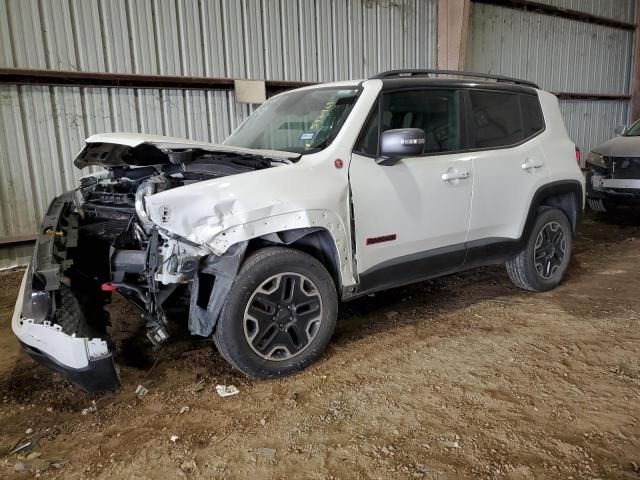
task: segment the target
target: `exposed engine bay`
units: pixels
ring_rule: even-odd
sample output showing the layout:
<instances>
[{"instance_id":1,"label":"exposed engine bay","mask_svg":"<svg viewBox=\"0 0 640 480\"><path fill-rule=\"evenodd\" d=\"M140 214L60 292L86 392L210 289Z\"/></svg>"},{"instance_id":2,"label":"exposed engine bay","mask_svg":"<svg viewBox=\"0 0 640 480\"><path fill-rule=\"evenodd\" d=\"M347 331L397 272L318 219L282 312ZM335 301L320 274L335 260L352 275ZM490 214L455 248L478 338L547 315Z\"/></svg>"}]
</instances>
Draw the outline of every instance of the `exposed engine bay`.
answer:
<instances>
[{"instance_id":1,"label":"exposed engine bay","mask_svg":"<svg viewBox=\"0 0 640 480\"><path fill-rule=\"evenodd\" d=\"M110 319L105 307L110 301L112 292L117 292L137 306L145 323L148 338L156 348L169 338L165 308L170 297L194 298L189 303L198 310L198 274L204 264L215 271L215 264L229 259L218 257L207 259L210 252L205 247L177 237L162 229L151 221L145 209L145 199L157 193L199 182L286 164L287 160L250 153L218 151L197 148L163 149L146 143L132 149L128 146L89 142L76 160L76 166L99 165L107 169L84 177L76 190L64 194L53 201L45 217L29 274L31 294L25 297L23 314L37 322L49 322L67 335L90 338L103 338ZM241 245L229 251L229 256L239 261L240 257L234 254Z\"/></svg>"}]
</instances>

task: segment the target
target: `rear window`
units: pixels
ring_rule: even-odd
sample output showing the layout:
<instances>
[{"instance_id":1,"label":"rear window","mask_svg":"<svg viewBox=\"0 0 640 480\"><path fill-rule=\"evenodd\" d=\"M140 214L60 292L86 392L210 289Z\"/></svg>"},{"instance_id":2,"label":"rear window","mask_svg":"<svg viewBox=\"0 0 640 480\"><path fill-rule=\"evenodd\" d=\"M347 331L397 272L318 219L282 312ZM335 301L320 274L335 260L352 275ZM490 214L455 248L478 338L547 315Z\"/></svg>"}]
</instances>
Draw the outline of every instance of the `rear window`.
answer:
<instances>
[{"instance_id":1,"label":"rear window","mask_svg":"<svg viewBox=\"0 0 640 480\"><path fill-rule=\"evenodd\" d=\"M505 92L495 92L476 90L470 90L469 94L471 103L472 118L470 124L470 135L473 148L500 148L514 145L534 136L544 130L544 121L540 105L537 96Z\"/></svg>"}]
</instances>

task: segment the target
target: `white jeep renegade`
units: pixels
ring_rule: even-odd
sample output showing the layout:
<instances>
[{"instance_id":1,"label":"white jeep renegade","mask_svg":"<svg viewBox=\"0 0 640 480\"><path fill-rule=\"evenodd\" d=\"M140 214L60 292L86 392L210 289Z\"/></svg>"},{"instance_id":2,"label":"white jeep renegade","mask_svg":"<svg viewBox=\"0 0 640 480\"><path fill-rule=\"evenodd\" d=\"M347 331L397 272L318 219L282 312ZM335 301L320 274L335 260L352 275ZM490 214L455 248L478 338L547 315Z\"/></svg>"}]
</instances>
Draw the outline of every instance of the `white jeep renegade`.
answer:
<instances>
[{"instance_id":1,"label":"white jeep renegade","mask_svg":"<svg viewBox=\"0 0 640 480\"><path fill-rule=\"evenodd\" d=\"M464 73L461 81L436 76L443 71L391 71L366 80L317 85L283 93L268 100L221 145L139 134L103 134L90 137L75 161L76 167L99 166L105 170L84 177L79 187L53 200L43 221L32 260L22 282L12 328L26 351L90 392L115 388L119 381L107 338L109 319L105 306L115 291L140 308L150 342L158 346L169 337L170 313L183 299L191 334L212 337L221 355L242 372L259 378L278 377L303 369L321 355L334 331L339 301L483 265L504 264L514 284L531 291L546 291L559 284L569 264L572 241L583 207L584 182L555 97L526 81ZM471 82L470 77L493 80Z\"/></svg>"}]
</instances>

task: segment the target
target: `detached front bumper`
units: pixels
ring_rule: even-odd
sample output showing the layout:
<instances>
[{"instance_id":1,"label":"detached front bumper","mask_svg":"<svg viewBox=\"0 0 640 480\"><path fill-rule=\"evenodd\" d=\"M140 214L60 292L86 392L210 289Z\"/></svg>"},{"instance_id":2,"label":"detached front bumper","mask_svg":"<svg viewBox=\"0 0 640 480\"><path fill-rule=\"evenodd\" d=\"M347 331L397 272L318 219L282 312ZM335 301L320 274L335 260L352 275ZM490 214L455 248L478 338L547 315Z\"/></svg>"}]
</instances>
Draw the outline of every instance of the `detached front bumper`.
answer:
<instances>
[{"instance_id":1,"label":"detached front bumper","mask_svg":"<svg viewBox=\"0 0 640 480\"><path fill-rule=\"evenodd\" d=\"M588 172L586 179L586 194L587 198L595 200L602 200L614 206L619 205L640 206L640 178L612 178L611 175L595 171L593 169Z\"/></svg>"},{"instance_id":2,"label":"detached front bumper","mask_svg":"<svg viewBox=\"0 0 640 480\"><path fill-rule=\"evenodd\" d=\"M25 299L31 296L29 277L32 273L30 267L24 274L12 319L12 329L26 353L37 361L46 365L65 376L68 380L90 393L116 389L120 386L119 377L112 356L108 349L106 342L100 339L80 338L63 333L62 329L48 321L37 323L32 319L22 317L22 307Z\"/></svg>"}]
</instances>

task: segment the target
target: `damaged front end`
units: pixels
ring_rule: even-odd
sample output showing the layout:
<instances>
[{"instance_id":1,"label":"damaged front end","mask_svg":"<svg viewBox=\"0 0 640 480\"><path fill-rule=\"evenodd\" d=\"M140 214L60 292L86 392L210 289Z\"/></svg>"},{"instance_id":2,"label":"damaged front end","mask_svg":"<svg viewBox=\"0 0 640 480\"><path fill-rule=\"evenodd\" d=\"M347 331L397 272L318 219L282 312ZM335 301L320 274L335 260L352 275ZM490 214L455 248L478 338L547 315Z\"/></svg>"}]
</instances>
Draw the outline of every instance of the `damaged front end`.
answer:
<instances>
[{"instance_id":1,"label":"damaged front end","mask_svg":"<svg viewBox=\"0 0 640 480\"><path fill-rule=\"evenodd\" d=\"M108 136L90 139L76 160L76 166L101 166L107 170L83 178L79 187L56 198L51 204L43 220L32 260L24 276L12 323L13 330L27 353L61 373L88 392L109 390L119 387L118 373L108 345L107 330L111 322L106 308L113 292L119 293L139 309L148 340L157 348L170 337L166 307L171 299L184 294L190 295L189 327L192 333L205 336L210 334L243 256L247 242L239 242L222 255L213 255L208 247L177 236L161 228L148 217L145 203L147 198L158 193L194 183L286 164L289 160L248 152L236 152L203 144L176 143L159 136L154 142L136 141L110 143ZM169 218L172 214L168 207L162 214ZM217 295L212 294L214 281Z\"/></svg>"}]
</instances>

